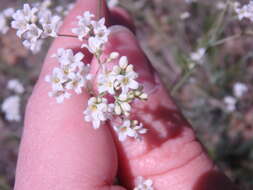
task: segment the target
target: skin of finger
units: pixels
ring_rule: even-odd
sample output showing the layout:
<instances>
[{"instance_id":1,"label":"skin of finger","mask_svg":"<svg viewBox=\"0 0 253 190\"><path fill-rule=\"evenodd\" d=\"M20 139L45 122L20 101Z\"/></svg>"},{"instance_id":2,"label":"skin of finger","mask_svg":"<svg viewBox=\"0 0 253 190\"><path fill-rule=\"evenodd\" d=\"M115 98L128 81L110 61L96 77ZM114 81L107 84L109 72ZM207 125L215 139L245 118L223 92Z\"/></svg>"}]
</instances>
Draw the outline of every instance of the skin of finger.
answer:
<instances>
[{"instance_id":1,"label":"skin of finger","mask_svg":"<svg viewBox=\"0 0 253 190\"><path fill-rule=\"evenodd\" d=\"M112 19L110 19L112 23L112 25L121 25L126 27L132 31L134 34L136 30L134 22L132 18L127 11L122 8L118 7L112 7L114 8L110 9L111 16L109 17Z\"/></svg>"},{"instance_id":2,"label":"skin of finger","mask_svg":"<svg viewBox=\"0 0 253 190\"><path fill-rule=\"evenodd\" d=\"M78 40L70 38L57 38L53 44L45 61L42 73L26 108L25 125L19 155L16 174L15 190L26 190L32 188L38 190L66 190L73 189L77 190L89 189L120 190L122 187L111 187L116 174L117 166L117 159L115 147L110 132L106 127L102 127L98 130L94 130L89 123L84 122L82 111L85 109L87 103L88 95L84 93L81 95L72 95L71 99L67 100L62 104L57 104L53 98L49 98L47 94L50 90L50 85L43 81L45 75L51 73L52 68L57 65L56 61L49 56L60 47L77 49L81 44ZM75 25L74 21L77 16L87 10L95 13L97 6L97 1L79 1L74 9L66 19L61 30L62 33L68 33Z\"/></svg>"},{"instance_id":3,"label":"skin of finger","mask_svg":"<svg viewBox=\"0 0 253 190\"><path fill-rule=\"evenodd\" d=\"M115 140L117 144L119 161L119 174L121 178L121 182L130 189L134 187L134 179L138 176L143 176L147 178L151 178L154 182L154 188L158 190L163 190L172 189L197 190L196 185L201 177L211 172L217 173L216 178L219 183L215 185L215 189L222 189L224 187L232 187L232 185L226 177L220 172L217 169L213 163L209 158L200 143L196 140L195 135L189 124L184 118L177 107L173 102L171 98L167 93L138 44L133 34L127 29L121 26L113 26L109 42L105 49L103 57L107 57L113 51L119 52L123 56L128 56L129 64L133 64L135 69L139 75L139 82L144 83L144 91L149 94L149 98L147 102L134 102L133 106L132 117L141 121L148 130L148 133L143 136L141 142L130 138L123 142L118 141L116 133L114 134ZM95 61L92 65L92 72L96 73L99 67ZM116 60L107 66L110 68L116 64Z\"/></svg>"}]
</instances>

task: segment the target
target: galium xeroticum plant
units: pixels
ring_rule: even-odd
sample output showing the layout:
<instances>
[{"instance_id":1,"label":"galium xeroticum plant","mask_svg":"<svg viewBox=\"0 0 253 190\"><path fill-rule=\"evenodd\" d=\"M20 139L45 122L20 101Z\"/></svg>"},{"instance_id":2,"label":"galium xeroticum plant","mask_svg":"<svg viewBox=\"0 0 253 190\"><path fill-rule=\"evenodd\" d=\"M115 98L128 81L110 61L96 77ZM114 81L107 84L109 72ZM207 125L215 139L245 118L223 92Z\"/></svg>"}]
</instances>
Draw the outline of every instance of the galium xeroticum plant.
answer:
<instances>
[{"instance_id":1,"label":"galium xeroticum plant","mask_svg":"<svg viewBox=\"0 0 253 190\"><path fill-rule=\"evenodd\" d=\"M92 96L88 101L88 105L84 112L84 121L91 122L94 129L100 128L107 119L111 121L113 128L119 136L119 140L123 141L128 137L137 139L141 139L141 135L148 132L141 122L131 119L132 103L136 100L144 101L149 97L143 90L143 86L137 81L138 77L138 73L136 73L132 64L130 64L127 57L116 52L111 52L107 58L102 56L105 46L109 39L110 31L105 24L105 18L95 19L95 15L87 11L77 17L77 23L76 28L70 29L73 35L69 35L59 34L58 30L62 22L61 17L50 10L48 4L41 6L35 3L33 7L26 3L22 9L15 11L12 16L11 27L17 30L17 36L23 40L23 45L27 48L34 52L38 51L44 39L50 37L54 38L60 36L71 37L75 37L82 41L81 48L86 48L96 59L99 65L99 68L96 74L90 74L90 64L83 61L85 56L81 51L75 52L71 49L60 48L51 56L58 62L58 66L53 69L51 74L45 77L45 81L51 85L51 91L47 94L56 100L59 104L70 98L72 93L80 94L85 90ZM117 63L110 70L108 66L115 62ZM96 90L93 86L94 82L96 85Z\"/></svg>"},{"instance_id":2,"label":"galium xeroticum plant","mask_svg":"<svg viewBox=\"0 0 253 190\"><path fill-rule=\"evenodd\" d=\"M22 9L15 11L13 9L8 10L5 25L5 30L9 29L8 23L13 28L17 30L16 34L22 40L25 47L36 53L40 50L44 40L50 37L55 38L59 36L78 38L82 43L80 48L85 48L93 55L100 67L95 74L91 74L90 64L83 61L85 56L81 51L75 52L71 49L60 48L50 56L57 61L58 65L52 69L51 74L45 76L45 81L51 86L51 90L47 93L50 97L54 98L57 103L62 104L65 100L71 98L72 93L80 94L85 90L90 96L87 107L83 112L84 116L84 120L91 123L94 129L99 129L106 121L110 121L114 130L118 135L119 140L123 141L129 138L141 140L141 136L147 132L147 130L140 121L131 119L132 103L137 100L142 101L147 100L148 96L144 91L143 85L138 82L138 73L134 71L134 66L129 63L128 57L121 55L117 52L111 52L108 57L102 56L105 46L109 39L110 31L105 24L105 18L96 19L95 15L88 11L77 17L77 21L76 28L70 29L73 35L69 35L59 34L59 29L63 20L60 15L53 12L50 8L50 2L49 0L42 3L38 3L30 5L25 3ZM135 190L153 190L151 179L146 179L139 177L136 183Z\"/></svg>"}]
</instances>

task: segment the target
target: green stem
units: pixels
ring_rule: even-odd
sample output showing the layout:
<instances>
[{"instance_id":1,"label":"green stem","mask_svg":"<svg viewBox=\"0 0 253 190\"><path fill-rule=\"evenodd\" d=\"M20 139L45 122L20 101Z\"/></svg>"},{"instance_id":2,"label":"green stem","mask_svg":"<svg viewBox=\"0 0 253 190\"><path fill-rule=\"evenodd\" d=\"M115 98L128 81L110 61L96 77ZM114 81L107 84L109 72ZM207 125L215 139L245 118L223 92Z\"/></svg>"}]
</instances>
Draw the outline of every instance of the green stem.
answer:
<instances>
[{"instance_id":1,"label":"green stem","mask_svg":"<svg viewBox=\"0 0 253 190\"><path fill-rule=\"evenodd\" d=\"M237 39L243 36L240 34L236 34L231 36L230 36L223 39L217 41L209 45L212 46L210 47L221 45L229 41Z\"/></svg>"},{"instance_id":2,"label":"green stem","mask_svg":"<svg viewBox=\"0 0 253 190\"><path fill-rule=\"evenodd\" d=\"M177 91L181 88L186 81L186 79L187 81L195 69L196 67L196 62L195 65L190 69L192 70L189 70L177 84L173 87L171 91L171 95L174 96Z\"/></svg>"},{"instance_id":3,"label":"green stem","mask_svg":"<svg viewBox=\"0 0 253 190\"><path fill-rule=\"evenodd\" d=\"M210 43L210 47L221 45L232 40L233 40L243 37L244 35L247 36L253 36L253 32L251 31L246 31L246 32L235 34L231 36L226 37L211 44Z\"/></svg>"}]
</instances>

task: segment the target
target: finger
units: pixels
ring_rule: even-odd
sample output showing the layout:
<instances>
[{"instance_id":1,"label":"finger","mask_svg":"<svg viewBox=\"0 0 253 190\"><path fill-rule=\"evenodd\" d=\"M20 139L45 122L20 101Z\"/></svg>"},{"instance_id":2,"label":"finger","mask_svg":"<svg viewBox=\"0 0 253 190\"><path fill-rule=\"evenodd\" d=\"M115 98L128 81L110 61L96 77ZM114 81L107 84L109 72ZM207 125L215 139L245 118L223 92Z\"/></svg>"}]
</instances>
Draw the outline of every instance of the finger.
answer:
<instances>
[{"instance_id":1,"label":"finger","mask_svg":"<svg viewBox=\"0 0 253 190\"><path fill-rule=\"evenodd\" d=\"M135 69L139 75L139 82L144 83L144 91L149 94L148 102L132 104L134 109L132 113L133 118L142 122L145 128L148 128L148 133L144 135L142 141L138 141L131 139L122 142L118 141L116 134L115 136L118 147L119 165L120 170L119 174L124 185L129 188L133 188L136 177L141 176L152 179L154 183L154 189L161 190L173 189L196 190L201 189L205 190L212 189L232 189L231 183L215 166L209 158L200 144L195 137L194 133L187 121L181 116L180 112L167 93L138 44L133 34L126 28L118 26L113 26L110 38L110 42L106 47L104 56L108 56L113 51L119 52L122 55L127 56L129 60L129 64L133 64ZM94 71L99 67L94 62L92 66Z\"/></svg>"},{"instance_id":2,"label":"finger","mask_svg":"<svg viewBox=\"0 0 253 190\"><path fill-rule=\"evenodd\" d=\"M133 19L132 18L125 10L119 7L112 7L114 8L110 9L111 16L110 16L112 25L120 25L124 26L128 28L133 32L135 33L136 30Z\"/></svg>"},{"instance_id":3,"label":"finger","mask_svg":"<svg viewBox=\"0 0 253 190\"><path fill-rule=\"evenodd\" d=\"M117 168L117 159L115 149L110 132L104 127L95 131L89 124L84 122L82 113L85 108L88 96L86 93L79 95L74 95L62 104L57 104L55 99L47 97L50 90L50 86L44 82L45 75L51 73L53 67L58 65L51 56L59 47L64 48L70 48L78 50L81 44L78 40L71 38L61 38L56 39L51 48L45 61L41 75L27 106L26 111L25 126L21 143L16 175L15 190L25 190L29 189L40 190L68 190L72 189L77 190L89 189L104 190L120 190L120 187L112 187ZM88 10L95 14L98 6L98 0L94 1L78 1L74 9L66 19L61 30L62 33L68 34L75 25L76 16Z\"/></svg>"}]
</instances>

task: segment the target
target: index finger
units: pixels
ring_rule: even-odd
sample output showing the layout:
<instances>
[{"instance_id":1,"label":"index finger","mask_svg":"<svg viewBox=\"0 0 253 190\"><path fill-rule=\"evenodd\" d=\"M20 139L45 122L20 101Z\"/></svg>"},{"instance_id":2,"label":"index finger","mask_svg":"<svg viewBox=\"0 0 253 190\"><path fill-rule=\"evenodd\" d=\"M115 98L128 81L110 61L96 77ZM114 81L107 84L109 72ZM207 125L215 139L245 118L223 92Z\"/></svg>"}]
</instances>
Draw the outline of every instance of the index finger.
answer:
<instances>
[{"instance_id":1,"label":"index finger","mask_svg":"<svg viewBox=\"0 0 253 190\"><path fill-rule=\"evenodd\" d=\"M44 80L45 75L52 72L52 68L58 64L51 56L58 48L70 48L74 50L79 50L81 43L78 39L72 38L59 37L54 42L45 61L40 77L30 99L26 109L25 126L21 143L18 161L16 176L15 190L25 190L30 189L43 190L47 189L54 190L104 189L121 189L118 187L112 187L117 167L117 160L115 147L110 133L106 127L101 127L101 129L96 131L89 124L84 122L82 113L87 103L88 94L84 93L80 95L72 95L71 99L67 100L62 104L57 104L55 99L48 97L48 91L50 91L50 86ZM60 33L69 34L76 23L76 16L80 15L85 11L89 11L95 15L98 5L98 0L88 1L79 0L74 9L66 19Z\"/></svg>"}]
</instances>

